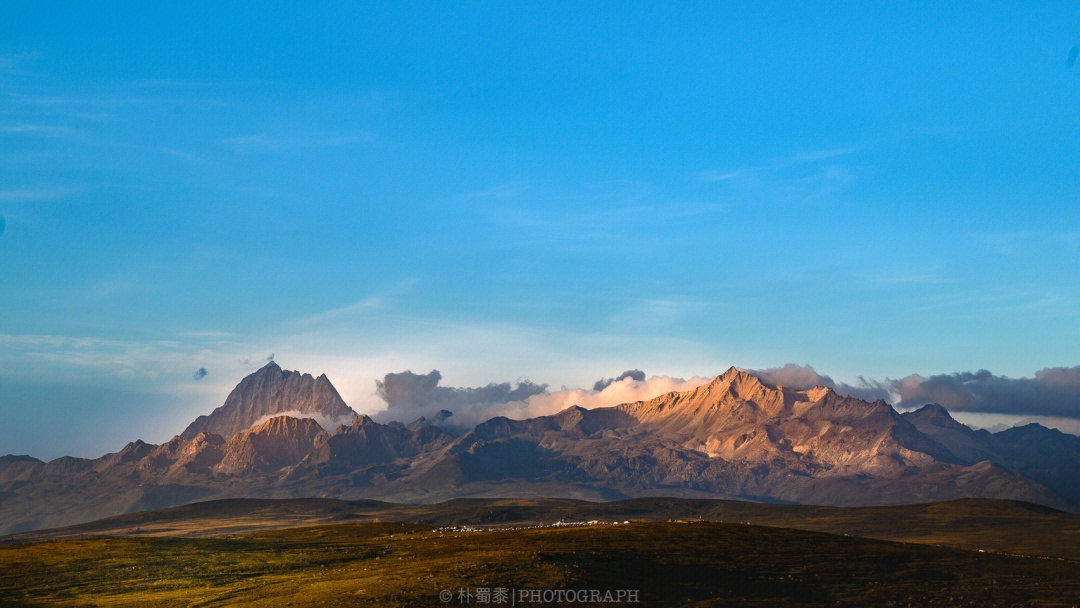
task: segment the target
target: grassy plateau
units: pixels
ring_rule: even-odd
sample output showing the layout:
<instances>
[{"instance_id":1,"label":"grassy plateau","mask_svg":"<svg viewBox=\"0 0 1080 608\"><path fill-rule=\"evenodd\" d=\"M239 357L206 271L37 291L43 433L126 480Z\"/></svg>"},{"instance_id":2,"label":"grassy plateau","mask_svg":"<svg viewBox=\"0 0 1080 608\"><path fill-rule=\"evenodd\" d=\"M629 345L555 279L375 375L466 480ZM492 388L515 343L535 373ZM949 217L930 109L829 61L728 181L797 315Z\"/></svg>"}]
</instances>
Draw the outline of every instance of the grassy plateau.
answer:
<instances>
[{"instance_id":1,"label":"grassy plateau","mask_svg":"<svg viewBox=\"0 0 1080 608\"><path fill-rule=\"evenodd\" d=\"M1075 606L1080 604L1080 562L1066 557L1020 556L737 523L656 522L462 531L408 523L346 523L300 527L221 537L104 537L0 544L0 606L463 606L458 590L503 587L512 595L504 605L613 605L576 602L531 602L519 600L519 589L637 590L640 606ZM439 594L445 590L454 595L448 603Z\"/></svg>"}]
</instances>

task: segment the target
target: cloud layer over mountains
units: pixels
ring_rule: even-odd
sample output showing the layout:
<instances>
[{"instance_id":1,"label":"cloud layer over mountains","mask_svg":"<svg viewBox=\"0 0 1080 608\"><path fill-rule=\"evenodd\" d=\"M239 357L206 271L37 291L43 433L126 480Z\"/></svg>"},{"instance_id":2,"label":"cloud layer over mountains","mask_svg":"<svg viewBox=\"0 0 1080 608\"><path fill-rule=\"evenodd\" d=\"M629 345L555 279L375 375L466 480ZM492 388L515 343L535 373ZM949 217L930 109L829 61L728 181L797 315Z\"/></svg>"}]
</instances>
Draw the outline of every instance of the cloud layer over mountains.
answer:
<instances>
[{"instance_id":1,"label":"cloud layer over mountains","mask_svg":"<svg viewBox=\"0 0 1080 608\"><path fill-rule=\"evenodd\" d=\"M601 378L591 388L565 389L549 392L546 385L523 380L513 384L506 382L477 387L454 387L438 386L443 376L436 370L421 375L410 371L388 374L376 382L378 396L386 402L388 408L375 416L378 420L408 422L423 416L432 421L446 419L444 409L454 414L445 422L458 427L471 426L494 416L505 416L518 419L553 414L573 405L596 408L649 399L671 391L685 391L708 382L711 378L695 377L687 379L662 376L647 377L643 371L634 368L612 378ZM1032 378L1011 378L984 371L934 375L926 377L915 374L899 379L880 380L861 378L853 384L839 382L807 365L788 364L782 367L748 370L771 384L800 389L821 385L828 386L840 393L868 401L884 400L901 409L911 409L927 403L940 403L951 411L959 412L1080 418L1080 367L1042 369Z\"/></svg>"},{"instance_id":2,"label":"cloud layer over mountains","mask_svg":"<svg viewBox=\"0 0 1080 608\"><path fill-rule=\"evenodd\" d=\"M801 366L791 363L781 367L753 370L749 371L768 383L775 385L798 389L806 389L821 385L831 387L839 393L858 398L870 402L881 400L892 402L894 400L889 388L888 381L882 382L860 378L858 383L854 385L835 381L827 375L820 374L810 365Z\"/></svg>"},{"instance_id":3,"label":"cloud layer over mountains","mask_svg":"<svg viewBox=\"0 0 1080 608\"><path fill-rule=\"evenodd\" d=\"M770 383L799 388L808 388L819 384L833 387L837 392L870 401L881 399L892 403L901 409L910 409L928 403L939 403L954 412L972 412L1017 415L1080 417L1080 366L1047 368L1038 371L1031 378L1012 378L996 375L986 370L933 375L929 377L914 374L900 379L872 380L861 378L856 385L836 382L828 376L820 374L809 365L803 366L789 364L782 367L753 371Z\"/></svg>"},{"instance_id":4,"label":"cloud layer over mountains","mask_svg":"<svg viewBox=\"0 0 1080 608\"><path fill-rule=\"evenodd\" d=\"M637 369L625 371L617 377L598 380L593 387L593 391L597 392L602 391L608 386L615 382L618 382L628 378L640 382L645 381L646 377L644 371Z\"/></svg>"},{"instance_id":5,"label":"cloud layer over mountains","mask_svg":"<svg viewBox=\"0 0 1080 608\"><path fill-rule=\"evenodd\" d=\"M937 375L926 378L914 375L892 383L899 394L901 407L936 401L951 410L1009 414L1023 414L1068 417L1080 417L1080 367L1040 369L1033 378L1010 378L993 374L986 370Z\"/></svg>"},{"instance_id":6,"label":"cloud layer over mountains","mask_svg":"<svg viewBox=\"0 0 1080 608\"><path fill-rule=\"evenodd\" d=\"M433 421L446 417L439 412L447 410L453 414L445 423L454 426L463 427L475 425L497 415L520 419L553 414L573 405L592 408L648 399L667 392L687 390L705 383L710 379L697 377L688 380L664 377L645 378L644 371L630 370L617 377L599 380L592 389L565 389L548 393L547 386L522 379L515 386L508 383L493 383L480 387L444 387L438 385L441 380L441 372L434 370L425 375L409 371L386 374L383 379L376 381L376 392L387 404L387 409L373 416L379 421L410 422L422 416Z\"/></svg>"},{"instance_id":7,"label":"cloud layer over mountains","mask_svg":"<svg viewBox=\"0 0 1080 608\"><path fill-rule=\"evenodd\" d=\"M499 410L501 406L521 402L532 396L546 393L546 385L539 385L527 380L520 380L515 387L507 382L490 384L480 387L462 388L438 386L442 376L437 369L425 374L417 374L411 371L386 374L382 380L376 380L376 394L387 403L387 410L377 415L378 419L408 422L422 416L429 419L437 419L441 410L449 410L454 416L452 422L456 425L470 423L474 424L493 414L483 415L490 410Z\"/></svg>"}]
</instances>

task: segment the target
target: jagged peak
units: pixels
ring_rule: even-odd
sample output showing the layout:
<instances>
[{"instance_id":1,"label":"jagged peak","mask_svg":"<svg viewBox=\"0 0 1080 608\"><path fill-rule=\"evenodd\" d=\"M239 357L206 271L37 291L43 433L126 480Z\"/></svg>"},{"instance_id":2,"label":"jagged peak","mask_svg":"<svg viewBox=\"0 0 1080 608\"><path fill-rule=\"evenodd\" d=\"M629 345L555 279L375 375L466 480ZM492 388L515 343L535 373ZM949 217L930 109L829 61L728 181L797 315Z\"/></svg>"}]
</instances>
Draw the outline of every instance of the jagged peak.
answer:
<instances>
[{"instance_id":1,"label":"jagged peak","mask_svg":"<svg viewBox=\"0 0 1080 608\"><path fill-rule=\"evenodd\" d=\"M749 371L732 366L722 374L716 377L711 384L716 385L729 384L743 390L739 392L744 392L748 389L753 391L759 388L778 390L791 387L783 387L770 382ZM819 401L830 395L838 395L833 387L821 384L805 389L793 389L806 395L811 402Z\"/></svg>"},{"instance_id":2,"label":"jagged peak","mask_svg":"<svg viewBox=\"0 0 1080 608\"><path fill-rule=\"evenodd\" d=\"M749 396L766 386L757 376L733 366L722 374L718 376L707 386L709 391L712 392L718 389L730 391L733 396L744 398Z\"/></svg>"},{"instance_id":3,"label":"jagged peak","mask_svg":"<svg viewBox=\"0 0 1080 608\"><path fill-rule=\"evenodd\" d=\"M144 442L140 438L134 441L130 442L123 447L115 456L119 458L123 463L140 459L148 454L158 446Z\"/></svg>"},{"instance_id":4,"label":"jagged peak","mask_svg":"<svg viewBox=\"0 0 1080 608\"><path fill-rule=\"evenodd\" d=\"M752 375L745 371L740 369L735 366L730 366L726 371L716 377L712 382L724 382L743 377L752 377Z\"/></svg>"},{"instance_id":5,"label":"jagged peak","mask_svg":"<svg viewBox=\"0 0 1080 608\"><path fill-rule=\"evenodd\" d=\"M282 368L276 361L271 361L260 368L244 377L234 390L238 389L246 383L257 383L283 381L287 381L292 377L296 377L311 381L317 381L321 384L330 384L329 379L323 374L316 379L311 373L297 370L290 370Z\"/></svg>"},{"instance_id":6,"label":"jagged peak","mask_svg":"<svg viewBox=\"0 0 1080 608\"><path fill-rule=\"evenodd\" d=\"M805 393L809 401L814 402L820 401L835 393L835 391L830 387L823 385L817 385L805 391Z\"/></svg>"},{"instance_id":7,"label":"jagged peak","mask_svg":"<svg viewBox=\"0 0 1080 608\"><path fill-rule=\"evenodd\" d=\"M376 422L372 418L364 414L359 414L354 417L346 424L340 424L334 434L349 432L380 425Z\"/></svg>"},{"instance_id":8,"label":"jagged peak","mask_svg":"<svg viewBox=\"0 0 1080 608\"><path fill-rule=\"evenodd\" d=\"M949 412L945 407L937 403L928 403L915 410L906 413L905 415L911 419L927 421L939 426L946 425L954 426L961 425Z\"/></svg>"},{"instance_id":9,"label":"jagged peak","mask_svg":"<svg viewBox=\"0 0 1080 608\"><path fill-rule=\"evenodd\" d=\"M155 447L149 444L140 439L136 439L136 440L128 443L122 449L120 453L123 454L128 454L143 449L150 447Z\"/></svg>"},{"instance_id":10,"label":"jagged peak","mask_svg":"<svg viewBox=\"0 0 1080 608\"><path fill-rule=\"evenodd\" d=\"M895 418L900 414L882 399L871 403L853 396L843 395L828 385L818 385L808 389L795 389L771 384L753 373L733 366L707 384L685 391L677 391L658 396L650 400L620 405L620 408L637 416L649 416L658 415L664 417L679 413L706 411L717 406L741 402L747 402L763 408L769 415L781 415L785 408L801 402L808 404L825 405L836 403L848 408L864 407L868 411L879 411L888 413ZM804 406L798 412L807 412Z\"/></svg>"},{"instance_id":11,"label":"jagged peak","mask_svg":"<svg viewBox=\"0 0 1080 608\"><path fill-rule=\"evenodd\" d=\"M585 412L587 409L578 404L574 404L567 407L560 411L555 414L556 416L563 415L569 415L576 412Z\"/></svg>"},{"instance_id":12,"label":"jagged peak","mask_svg":"<svg viewBox=\"0 0 1080 608\"><path fill-rule=\"evenodd\" d=\"M925 415L933 415L943 417L951 418L951 416L946 408L940 404L936 403L928 403L914 411L917 413L922 413Z\"/></svg>"},{"instance_id":13,"label":"jagged peak","mask_svg":"<svg viewBox=\"0 0 1080 608\"><path fill-rule=\"evenodd\" d=\"M165 449L174 449L186 443L186 440L179 435L175 435L166 442L160 445L159 447Z\"/></svg>"},{"instance_id":14,"label":"jagged peak","mask_svg":"<svg viewBox=\"0 0 1080 608\"><path fill-rule=\"evenodd\" d=\"M743 401L753 401L759 398L763 391L771 389L754 375L733 366L723 373L717 376L709 383L684 391L674 391L660 395L649 400L623 404L617 407L638 416L647 409L665 416L678 412L686 412L711 407L730 400Z\"/></svg>"},{"instance_id":15,"label":"jagged peak","mask_svg":"<svg viewBox=\"0 0 1080 608\"><path fill-rule=\"evenodd\" d=\"M181 434L182 439L189 439L203 431L215 433L227 438L264 421L266 416L289 414L315 417L317 421L336 420L355 415L324 373L316 379L310 374L297 371L282 370L276 362L270 361L261 368L243 378L228 395L224 403L208 415L199 416Z\"/></svg>"},{"instance_id":16,"label":"jagged peak","mask_svg":"<svg viewBox=\"0 0 1080 608\"><path fill-rule=\"evenodd\" d=\"M191 440L192 443L199 444L203 443L218 444L223 443L225 440L219 434L202 431L195 435Z\"/></svg>"},{"instance_id":17,"label":"jagged peak","mask_svg":"<svg viewBox=\"0 0 1080 608\"><path fill-rule=\"evenodd\" d=\"M257 370L256 373L281 372L284 370L274 361L272 360Z\"/></svg>"}]
</instances>

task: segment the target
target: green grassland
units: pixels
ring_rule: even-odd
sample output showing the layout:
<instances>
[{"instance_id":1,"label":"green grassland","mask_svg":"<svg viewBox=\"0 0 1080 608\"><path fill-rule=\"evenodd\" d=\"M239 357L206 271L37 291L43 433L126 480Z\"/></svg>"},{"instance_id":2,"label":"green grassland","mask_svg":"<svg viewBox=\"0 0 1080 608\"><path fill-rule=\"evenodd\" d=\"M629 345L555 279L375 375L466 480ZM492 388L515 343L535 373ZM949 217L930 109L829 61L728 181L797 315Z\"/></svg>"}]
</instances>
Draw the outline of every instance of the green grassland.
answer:
<instances>
[{"instance_id":1,"label":"green grassland","mask_svg":"<svg viewBox=\"0 0 1080 608\"><path fill-rule=\"evenodd\" d=\"M1080 601L1080 563L1070 559L1021 557L760 526L701 522L646 522L618 525L441 533L417 524L362 523L296 528L222 538L101 538L0 545L0 604L7 606L462 606L457 600L442 603L438 592L466 587L640 589L641 606L1076 606Z\"/></svg>"}]
</instances>

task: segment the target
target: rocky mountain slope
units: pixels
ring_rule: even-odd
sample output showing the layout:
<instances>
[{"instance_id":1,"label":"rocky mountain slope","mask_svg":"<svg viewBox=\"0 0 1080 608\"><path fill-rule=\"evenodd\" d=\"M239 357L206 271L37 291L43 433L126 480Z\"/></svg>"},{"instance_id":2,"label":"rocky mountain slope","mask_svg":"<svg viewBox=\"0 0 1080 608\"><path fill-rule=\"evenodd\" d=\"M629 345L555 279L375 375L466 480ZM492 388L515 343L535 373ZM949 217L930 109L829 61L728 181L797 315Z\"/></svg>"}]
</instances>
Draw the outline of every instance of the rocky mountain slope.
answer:
<instances>
[{"instance_id":1,"label":"rocky mountain slope","mask_svg":"<svg viewBox=\"0 0 1080 608\"><path fill-rule=\"evenodd\" d=\"M993 433L983 430L974 430L953 419L945 408L935 403L902 415L923 434L933 439L954 455L957 461L966 464L982 461L990 461L1043 484L1074 505L1080 505L1080 437L1033 423Z\"/></svg>"},{"instance_id":2,"label":"rocky mountain slope","mask_svg":"<svg viewBox=\"0 0 1080 608\"><path fill-rule=\"evenodd\" d=\"M326 443L329 437L314 419L283 416L275 416L248 430L237 433L224 445L222 458L214 467L214 472L233 477L254 473L272 472L294 464L303 458L318 445Z\"/></svg>"},{"instance_id":3,"label":"rocky mountain slope","mask_svg":"<svg viewBox=\"0 0 1080 608\"><path fill-rule=\"evenodd\" d=\"M733 368L709 384L685 393L674 393L619 407L654 433L669 438L685 448L704 453L714 458L764 464L781 462L809 470L828 470L834 473L895 474L904 467L928 465L935 461L951 462L951 454L921 434L884 401L870 403L837 394L829 388L821 387L800 391L768 386L751 374Z\"/></svg>"},{"instance_id":4,"label":"rocky mountain slope","mask_svg":"<svg viewBox=\"0 0 1080 608\"><path fill-rule=\"evenodd\" d=\"M273 360L258 371L244 378L228 396L223 404L208 415L197 417L179 437L189 439L202 432L216 434L227 438L271 416L285 412L293 412L296 416L310 417L325 423L346 423L357 414L348 407L325 375L314 378L309 374L283 370Z\"/></svg>"},{"instance_id":5,"label":"rocky mountain slope","mask_svg":"<svg viewBox=\"0 0 1080 608\"><path fill-rule=\"evenodd\" d=\"M244 379L212 415L200 417L182 434L159 446L137 441L98 459L61 458L47 463L25 456L0 457L0 533L73 524L106 516L212 498L248 497L259 498L325 497L429 502L464 496L551 497L605 500L639 496L718 497L845 506L897 504L972 497L1016 499L1075 510L1080 504L1076 480L1080 439L1035 426L992 434L962 426L938 406L901 415L885 402L869 403L837 394L824 386L800 391L770 385L733 367L707 385L645 401L598 409L571 407L555 415L522 420L496 417L456 436L421 419L411 425L375 423L370 417L353 415L326 378L284 371L272 363ZM346 422L331 428L325 420L345 418Z\"/></svg>"}]
</instances>

